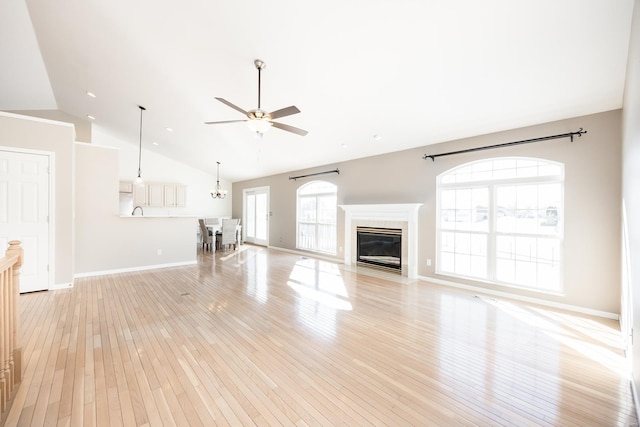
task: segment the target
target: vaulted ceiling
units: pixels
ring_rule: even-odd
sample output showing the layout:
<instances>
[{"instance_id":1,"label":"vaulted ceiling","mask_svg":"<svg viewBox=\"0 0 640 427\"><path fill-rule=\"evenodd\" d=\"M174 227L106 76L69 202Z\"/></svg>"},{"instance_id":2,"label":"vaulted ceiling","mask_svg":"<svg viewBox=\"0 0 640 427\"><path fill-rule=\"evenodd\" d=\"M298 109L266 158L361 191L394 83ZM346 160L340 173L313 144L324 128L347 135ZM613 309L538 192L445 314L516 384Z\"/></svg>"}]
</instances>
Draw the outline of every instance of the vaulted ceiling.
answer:
<instances>
[{"instance_id":1,"label":"vaulted ceiling","mask_svg":"<svg viewBox=\"0 0 640 427\"><path fill-rule=\"evenodd\" d=\"M145 106L143 146L214 174L216 161L223 162L222 177L232 181L279 173L450 140L620 108L622 103L633 0L442 1L428 0L367 0L307 2L291 0L254 1L188 0L85 0L2 0L0 12L0 110L32 110L57 109L81 118L94 115L94 127L137 145L139 134L139 105ZM244 119L241 113L214 99L219 96L247 110L257 107L257 72L252 62L259 57L268 64L262 74L261 106L268 112L295 104L302 112L276 121L310 131L303 137L273 128L259 139L242 123L205 126L204 121Z\"/></svg>"}]
</instances>

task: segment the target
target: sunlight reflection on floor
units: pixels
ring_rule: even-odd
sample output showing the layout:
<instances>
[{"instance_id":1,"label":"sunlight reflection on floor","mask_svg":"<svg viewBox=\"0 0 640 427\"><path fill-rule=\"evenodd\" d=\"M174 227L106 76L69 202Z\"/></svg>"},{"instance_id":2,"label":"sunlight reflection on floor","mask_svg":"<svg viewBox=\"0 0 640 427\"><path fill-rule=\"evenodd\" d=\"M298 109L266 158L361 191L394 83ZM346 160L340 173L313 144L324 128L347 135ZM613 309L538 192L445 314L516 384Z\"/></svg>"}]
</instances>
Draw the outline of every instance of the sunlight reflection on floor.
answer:
<instances>
[{"instance_id":1,"label":"sunlight reflection on floor","mask_svg":"<svg viewBox=\"0 0 640 427\"><path fill-rule=\"evenodd\" d=\"M297 262L291 271L287 285L300 296L297 301L297 312L300 321L314 331L325 337L335 337L336 317L338 311L352 311L352 305L349 301L346 288L336 264L314 259L302 258Z\"/></svg>"},{"instance_id":2,"label":"sunlight reflection on floor","mask_svg":"<svg viewBox=\"0 0 640 427\"><path fill-rule=\"evenodd\" d=\"M593 360L608 369L619 375L626 375L628 372L626 360L621 350L621 343L619 339L613 342L611 330L603 325L575 315L561 314L538 308L532 309L520 306L504 301L487 300L488 303L509 314L515 318L533 327L566 346ZM609 350L600 345L588 343L586 339L599 341L608 346L612 346L615 350ZM556 317L561 323L550 320Z\"/></svg>"}]
</instances>

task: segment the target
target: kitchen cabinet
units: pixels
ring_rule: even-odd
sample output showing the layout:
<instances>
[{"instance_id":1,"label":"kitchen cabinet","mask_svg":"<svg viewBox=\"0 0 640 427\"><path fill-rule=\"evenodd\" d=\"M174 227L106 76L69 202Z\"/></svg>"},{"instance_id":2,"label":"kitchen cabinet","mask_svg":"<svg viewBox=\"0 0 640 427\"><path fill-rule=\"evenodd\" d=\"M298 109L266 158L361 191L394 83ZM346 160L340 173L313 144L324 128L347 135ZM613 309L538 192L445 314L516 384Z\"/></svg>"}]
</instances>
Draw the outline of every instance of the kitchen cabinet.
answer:
<instances>
[{"instance_id":1,"label":"kitchen cabinet","mask_svg":"<svg viewBox=\"0 0 640 427\"><path fill-rule=\"evenodd\" d=\"M185 207L186 205L186 186L182 185L177 185L176 188L176 207Z\"/></svg>"},{"instance_id":2,"label":"kitchen cabinet","mask_svg":"<svg viewBox=\"0 0 640 427\"><path fill-rule=\"evenodd\" d=\"M147 206L147 190L145 184L133 184L133 206Z\"/></svg>"},{"instance_id":3,"label":"kitchen cabinet","mask_svg":"<svg viewBox=\"0 0 640 427\"><path fill-rule=\"evenodd\" d=\"M164 184L164 207L184 207L186 204L186 187L182 185L172 184Z\"/></svg>"},{"instance_id":4,"label":"kitchen cabinet","mask_svg":"<svg viewBox=\"0 0 640 427\"><path fill-rule=\"evenodd\" d=\"M176 186L174 185L165 185L163 186L164 194L164 206L169 207L174 207L176 203Z\"/></svg>"},{"instance_id":5,"label":"kitchen cabinet","mask_svg":"<svg viewBox=\"0 0 640 427\"><path fill-rule=\"evenodd\" d=\"M162 183L158 183L138 184L124 181L120 183L120 194L133 193L133 206L152 207L186 207L186 186L180 184Z\"/></svg>"},{"instance_id":6,"label":"kitchen cabinet","mask_svg":"<svg viewBox=\"0 0 640 427\"><path fill-rule=\"evenodd\" d=\"M119 192L122 193L133 193L133 183L131 182L126 182L123 181L119 182Z\"/></svg>"},{"instance_id":7,"label":"kitchen cabinet","mask_svg":"<svg viewBox=\"0 0 640 427\"><path fill-rule=\"evenodd\" d=\"M152 207L164 207L164 184L147 184L147 206Z\"/></svg>"}]
</instances>

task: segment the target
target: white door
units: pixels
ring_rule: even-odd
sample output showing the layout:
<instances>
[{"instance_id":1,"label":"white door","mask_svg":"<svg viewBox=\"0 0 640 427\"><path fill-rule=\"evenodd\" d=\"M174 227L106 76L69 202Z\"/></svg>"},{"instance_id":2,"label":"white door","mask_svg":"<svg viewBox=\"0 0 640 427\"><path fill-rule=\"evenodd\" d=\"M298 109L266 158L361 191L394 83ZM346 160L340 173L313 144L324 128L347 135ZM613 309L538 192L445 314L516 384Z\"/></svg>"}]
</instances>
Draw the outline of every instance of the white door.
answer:
<instances>
[{"instance_id":1,"label":"white door","mask_svg":"<svg viewBox=\"0 0 640 427\"><path fill-rule=\"evenodd\" d=\"M21 240L24 251L24 259L20 277L20 293L49 289L50 282L49 267L49 156L45 155L7 151L0 150L0 250L3 256L10 240Z\"/></svg>"},{"instance_id":2,"label":"white door","mask_svg":"<svg viewBox=\"0 0 640 427\"><path fill-rule=\"evenodd\" d=\"M244 190L244 204L243 208L244 214L244 224L243 228L245 241L251 243L268 246L269 241L268 237L269 201L269 187L256 188Z\"/></svg>"}]
</instances>

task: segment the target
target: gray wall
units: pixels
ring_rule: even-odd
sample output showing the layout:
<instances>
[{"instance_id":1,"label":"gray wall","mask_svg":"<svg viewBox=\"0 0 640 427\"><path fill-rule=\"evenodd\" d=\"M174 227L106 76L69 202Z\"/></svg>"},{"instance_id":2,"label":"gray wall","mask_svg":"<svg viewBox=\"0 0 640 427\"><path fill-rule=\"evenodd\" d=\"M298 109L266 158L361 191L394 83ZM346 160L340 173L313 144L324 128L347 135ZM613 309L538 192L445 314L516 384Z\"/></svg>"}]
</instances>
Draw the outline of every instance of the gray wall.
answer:
<instances>
[{"instance_id":1,"label":"gray wall","mask_svg":"<svg viewBox=\"0 0 640 427\"><path fill-rule=\"evenodd\" d=\"M636 388L640 387L640 344L640 308L640 0L636 0L634 4L634 10L631 39L629 47L629 52L623 110L623 204L626 221L623 231L626 249L623 260L623 270L625 278L623 285L625 290L630 289L633 297L631 313L622 319L633 323L633 331L635 346L633 350L633 371Z\"/></svg>"},{"instance_id":2,"label":"gray wall","mask_svg":"<svg viewBox=\"0 0 640 427\"><path fill-rule=\"evenodd\" d=\"M620 313L620 231L621 167L621 110L581 117L409 150L371 157L247 181L233 183L233 217L242 217L242 189L264 186L270 186L270 209L272 213L269 232L271 246L295 250L296 233L296 189L312 179L290 181L287 176L305 174L339 168L340 174L323 175L315 178L333 182L338 186L338 204L397 203L424 203L419 214L419 238L418 275L452 281L486 288L609 313ZM565 181L564 296L550 295L436 275L433 266L427 266L427 259L435 259L435 226L436 176L448 169L474 160L505 156L535 157L565 163ZM557 140L440 158L434 162L422 159L423 155L576 131L581 127L589 132L572 143L567 139ZM338 209L338 248L344 247L344 213ZM344 259L341 251L336 258Z\"/></svg>"}]
</instances>

